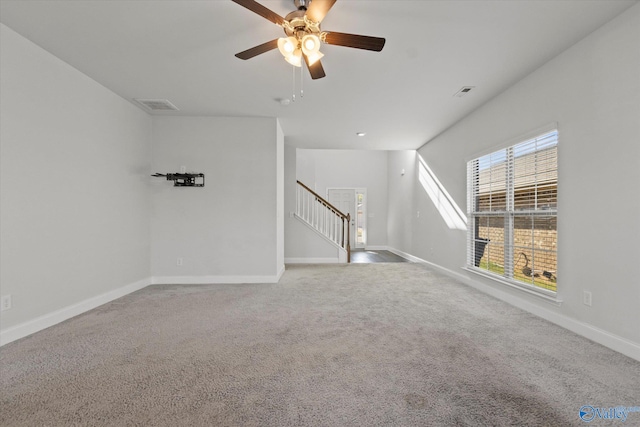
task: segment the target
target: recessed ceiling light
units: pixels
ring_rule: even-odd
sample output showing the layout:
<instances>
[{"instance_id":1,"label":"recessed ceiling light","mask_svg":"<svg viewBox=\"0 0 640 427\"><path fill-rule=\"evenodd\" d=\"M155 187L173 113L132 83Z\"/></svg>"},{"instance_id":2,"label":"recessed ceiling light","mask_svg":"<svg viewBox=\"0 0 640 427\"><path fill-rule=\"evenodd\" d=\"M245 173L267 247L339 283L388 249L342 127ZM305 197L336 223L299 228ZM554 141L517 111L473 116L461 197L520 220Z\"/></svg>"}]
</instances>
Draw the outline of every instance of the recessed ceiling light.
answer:
<instances>
[{"instance_id":1,"label":"recessed ceiling light","mask_svg":"<svg viewBox=\"0 0 640 427\"><path fill-rule=\"evenodd\" d=\"M366 135L366 133L364 132L357 132L356 134L357 136L362 137Z\"/></svg>"}]
</instances>

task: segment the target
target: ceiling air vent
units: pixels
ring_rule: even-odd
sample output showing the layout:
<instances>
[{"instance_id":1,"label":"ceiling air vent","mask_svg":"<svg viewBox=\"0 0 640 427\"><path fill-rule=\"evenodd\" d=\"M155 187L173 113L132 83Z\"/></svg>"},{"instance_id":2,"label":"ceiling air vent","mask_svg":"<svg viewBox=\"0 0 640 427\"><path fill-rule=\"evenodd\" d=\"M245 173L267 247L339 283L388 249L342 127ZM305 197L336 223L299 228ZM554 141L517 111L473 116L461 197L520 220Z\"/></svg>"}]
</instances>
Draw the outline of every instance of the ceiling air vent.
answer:
<instances>
[{"instance_id":1,"label":"ceiling air vent","mask_svg":"<svg viewBox=\"0 0 640 427\"><path fill-rule=\"evenodd\" d=\"M464 86L466 87L462 87L459 91L454 94L454 97L463 97L473 89L476 87L474 86Z\"/></svg>"},{"instance_id":2,"label":"ceiling air vent","mask_svg":"<svg viewBox=\"0 0 640 427\"><path fill-rule=\"evenodd\" d=\"M138 103L150 111L178 111L178 108L169 101L165 99L133 99Z\"/></svg>"}]
</instances>

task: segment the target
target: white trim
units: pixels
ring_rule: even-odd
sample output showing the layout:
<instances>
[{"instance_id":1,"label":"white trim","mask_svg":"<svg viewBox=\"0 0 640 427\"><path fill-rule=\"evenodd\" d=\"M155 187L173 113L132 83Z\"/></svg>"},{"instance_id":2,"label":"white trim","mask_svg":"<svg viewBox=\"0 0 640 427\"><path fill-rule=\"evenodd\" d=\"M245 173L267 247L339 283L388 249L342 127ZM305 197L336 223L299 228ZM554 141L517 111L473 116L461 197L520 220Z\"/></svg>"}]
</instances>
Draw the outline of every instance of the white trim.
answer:
<instances>
[{"instance_id":1,"label":"white trim","mask_svg":"<svg viewBox=\"0 0 640 427\"><path fill-rule=\"evenodd\" d=\"M469 272L510 287L519 291L527 293L541 298L558 306L562 304L562 299L555 292L543 289L536 289L531 286L524 283L521 284L514 280L513 281L498 275L486 272L476 267L470 267L466 266L461 268Z\"/></svg>"},{"instance_id":2,"label":"white trim","mask_svg":"<svg viewBox=\"0 0 640 427\"><path fill-rule=\"evenodd\" d=\"M285 258L285 264L328 264L341 263L339 258Z\"/></svg>"},{"instance_id":3,"label":"white trim","mask_svg":"<svg viewBox=\"0 0 640 427\"><path fill-rule=\"evenodd\" d=\"M267 276L155 276L151 278L151 285L197 285L220 284L258 284L277 283L282 275Z\"/></svg>"},{"instance_id":4,"label":"white trim","mask_svg":"<svg viewBox=\"0 0 640 427\"><path fill-rule=\"evenodd\" d=\"M0 332L0 346L4 345L50 327L81 314L107 303L144 288L151 284L151 278L146 278L141 280L74 304L6 329Z\"/></svg>"},{"instance_id":5,"label":"white trim","mask_svg":"<svg viewBox=\"0 0 640 427\"><path fill-rule=\"evenodd\" d=\"M6 329L0 332L0 346L4 345L55 325L76 316L151 285L166 284L213 284L270 283L277 283L285 272L285 267L283 264L276 276L207 276L197 277L193 276L179 277L150 277L74 304Z\"/></svg>"},{"instance_id":6,"label":"white trim","mask_svg":"<svg viewBox=\"0 0 640 427\"><path fill-rule=\"evenodd\" d=\"M367 188L355 188L355 205L354 218L355 222L354 231L353 241L354 243L353 248L361 249L366 247L368 239L368 199ZM363 209L364 223L363 231L364 237L362 246L358 246L357 241L358 219L357 221L358 207L358 194L361 193L364 195Z\"/></svg>"},{"instance_id":7,"label":"white trim","mask_svg":"<svg viewBox=\"0 0 640 427\"><path fill-rule=\"evenodd\" d=\"M410 262L431 264L426 261L417 257L394 248L389 247L389 248L385 249L393 253L410 261Z\"/></svg>"},{"instance_id":8,"label":"white trim","mask_svg":"<svg viewBox=\"0 0 640 427\"><path fill-rule=\"evenodd\" d=\"M389 250L391 249L387 246L373 245L367 245L363 248L357 248L359 249L363 249L366 251L373 250L371 251L380 250Z\"/></svg>"},{"instance_id":9,"label":"white trim","mask_svg":"<svg viewBox=\"0 0 640 427\"><path fill-rule=\"evenodd\" d=\"M471 287L539 317L604 346L634 359L640 362L640 344L562 314L558 313L540 305L527 301L520 296L511 294L502 289L497 288L481 282L465 275L400 251L390 247L390 251L413 261L425 264L436 269L449 276L458 280Z\"/></svg>"}]
</instances>

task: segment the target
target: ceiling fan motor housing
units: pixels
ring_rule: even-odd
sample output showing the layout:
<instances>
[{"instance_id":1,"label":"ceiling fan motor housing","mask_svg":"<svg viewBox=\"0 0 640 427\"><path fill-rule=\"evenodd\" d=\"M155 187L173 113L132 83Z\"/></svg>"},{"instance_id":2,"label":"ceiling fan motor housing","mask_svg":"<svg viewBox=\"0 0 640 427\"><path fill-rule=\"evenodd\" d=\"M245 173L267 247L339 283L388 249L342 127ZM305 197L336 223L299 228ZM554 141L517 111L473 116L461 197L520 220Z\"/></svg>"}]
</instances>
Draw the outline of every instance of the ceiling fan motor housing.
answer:
<instances>
[{"instance_id":1,"label":"ceiling fan motor housing","mask_svg":"<svg viewBox=\"0 0 640 427\"><path fill-rule=\"evenodd\" d=\"M300 39L307 34L314 34L319 35L320 31L320 24L312 21L305 17L306 11L305 9L299 9L288 14L285 18L285 23L283 26L284 31L287 36L293 36Z\"/></svg>"}]
</instances>

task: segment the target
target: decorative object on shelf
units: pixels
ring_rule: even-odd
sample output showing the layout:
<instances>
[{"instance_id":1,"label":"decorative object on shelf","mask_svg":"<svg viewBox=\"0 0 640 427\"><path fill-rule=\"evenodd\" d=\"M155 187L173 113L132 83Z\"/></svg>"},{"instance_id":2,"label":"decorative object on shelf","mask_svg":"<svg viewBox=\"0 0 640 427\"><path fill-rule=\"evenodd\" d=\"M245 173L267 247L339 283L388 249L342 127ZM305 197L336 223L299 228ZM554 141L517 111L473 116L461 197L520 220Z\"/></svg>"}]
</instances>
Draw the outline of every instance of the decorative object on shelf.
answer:
<instances>
[{"instance_id":1,"label":"decorative object on shelf","mask_svg":"<svg viewBox=\"0 0 640 427\"><path fill-rule=\"evenodd\" d=\"M174 180L174 186L181 187L204 187L205 179L205 175L202 173L168 173L164 174L156 173L150 176L157 177L166 177L167 180Z\"/></svg>"}]
</instances>

